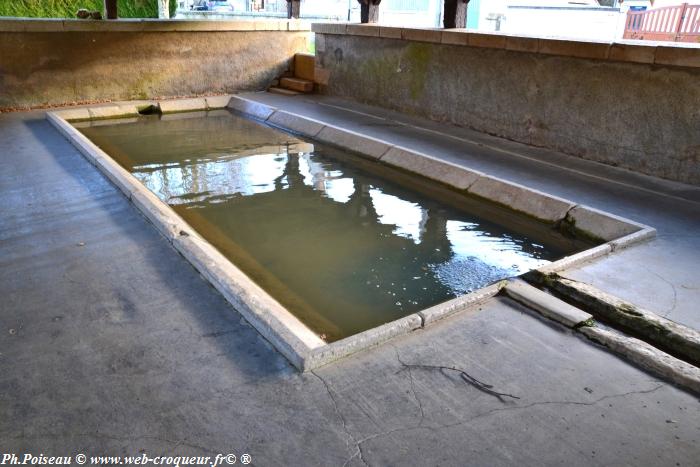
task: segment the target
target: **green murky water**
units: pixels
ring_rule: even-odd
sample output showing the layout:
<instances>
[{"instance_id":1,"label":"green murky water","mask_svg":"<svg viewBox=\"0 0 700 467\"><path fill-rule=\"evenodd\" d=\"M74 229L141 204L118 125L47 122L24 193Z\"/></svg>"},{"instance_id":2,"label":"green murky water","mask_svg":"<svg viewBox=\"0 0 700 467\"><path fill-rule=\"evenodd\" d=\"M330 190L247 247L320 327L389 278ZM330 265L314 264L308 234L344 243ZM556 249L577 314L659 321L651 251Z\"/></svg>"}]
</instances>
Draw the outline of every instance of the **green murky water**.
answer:
<instances>
[{"instance_id":1,"label":"green murky water","mask_svg":"<svg viewBox=\"0 0 700 467\"><path fill-rule=\"evenodd\" d=\"M316 144L223 111L204 113L143 117L118 124L107 122L80 125L80 130L178 212L191 225L242 270L318 334L331 342L442 302L504 278L513 276L589 246L561 236L548 227L488 203L480 202L361 158Z\"/></svg>"}]
</instances>

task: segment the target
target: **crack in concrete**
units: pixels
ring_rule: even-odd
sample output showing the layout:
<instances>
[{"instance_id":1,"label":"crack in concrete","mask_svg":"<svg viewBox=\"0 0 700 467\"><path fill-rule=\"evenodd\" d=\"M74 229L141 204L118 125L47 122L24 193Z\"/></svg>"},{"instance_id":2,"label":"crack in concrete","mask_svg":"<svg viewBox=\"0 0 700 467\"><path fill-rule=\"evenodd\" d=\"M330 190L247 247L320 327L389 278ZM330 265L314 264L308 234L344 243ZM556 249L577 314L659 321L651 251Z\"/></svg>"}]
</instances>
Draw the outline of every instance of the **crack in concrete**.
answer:
<instances>
[{"instance_id":1,"label":"crack in concrete","mask_svg":"<svg viewBox=\"0 0 700 467\"><path fill-rule=\"evenodd\" d=\"M412 367L403 362L396 347L392 345L394 349L398 362L404 367L401 371L407 369L408 371L411 390L414 399L419 407L421 418L417 426L421 426L423 423L425 418L425 414L423 406L421 401L418 397L415 389L415 385L412 372Z\"/></svg>"},{"instance_id":2,"label":"crack in concrete","mask_svg":"<svg viewBox=\"0 0 700 467\"><path fill-rule=\"evenodd\" d=\"M674 284L670 281L658 273L647 267L645 267L646 270L657 277L662 281L671 287L673 294L673 299L671 308L665 311L661 316L666 317L668 316L668 314L675 310L677 306L677 290Z\"/></svg>"},{"instance_id":3,"label":"crack in concrete","mask_svg":"<svg viewBox=\"0 0 700 467\"><path fill-rule=\"evenodd\" d=\"M243 331L243 329L237 328L236 329L232 329L212 332L204 334L201 335L202 338L216 338L224 335L233 334L239 333Z\"/></svg>"},{"instance_id":4,"label":"crack in concrete","mask_svg":"<svg viewBox=\"0 0 700 467\"><path fill-rule=\"evenodd\" d=\"M354 458L359 457L363 464L370 467L364 458L362 449L355 437L351 433L347 425L347 421L340 410L336 399L328 383L315 371L311 369L310 373L320 380L324 386L332 402L336 415L341 422L344 430L347 436L346 443L346 447L349 448L349 439L355 444L355 451L349 459L344 462L343 467L346 467Z\"/></svg>"},{"instance_id":5,"label":"crack in concrete","mask_svg":"<svg viewBox=\"0 0 700 467\"><path fill-rule=\"evenodd\" d=\"M661 384L651 389L646 390L632 391L624 393L608 395L590 402L576 401L540 401L520 406L502 407L495 408L469 418L450 424L434 426L417 426L397 428L363 438L357 441L358 449L362 450L362 445L369 441L391 435L395 433L419 430L437 431L467 424L477 419L484 418L499 412L508 411L525 410L533 407L545 405L570 405L593 406L605 400L629 396L635 394L646 394L653 393L666 385Z\"/></svg>"}]
</instances>

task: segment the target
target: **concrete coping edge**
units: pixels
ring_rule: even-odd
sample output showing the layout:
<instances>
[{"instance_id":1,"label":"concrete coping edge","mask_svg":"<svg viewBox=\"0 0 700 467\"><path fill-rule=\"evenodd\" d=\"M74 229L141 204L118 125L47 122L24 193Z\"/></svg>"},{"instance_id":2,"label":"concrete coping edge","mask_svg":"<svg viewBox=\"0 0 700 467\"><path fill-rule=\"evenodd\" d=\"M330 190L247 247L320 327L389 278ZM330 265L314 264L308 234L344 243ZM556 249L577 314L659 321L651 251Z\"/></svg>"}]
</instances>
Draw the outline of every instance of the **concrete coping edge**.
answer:
<instances>
[{"instance_id":1,"label":"concrete coping edge","mask_svg":"<svg viewBox=\"0 0 700 467\"><path fill-rule=\"evenodd\" d=\"M591 41L557 38L546 38L498 33L487 33L464 29L412 28L394 27L375 24L340 23L312 23L311 30L318 34L347 35L432 43L454 46L460 46L506 50L516 52L563 56L574 58L621 62L700 68L700 48L690 46L680 43L665 44L654 41L628 40L612 41Z\"/></svg>"},{"instance_id":2,"label":"concrete coping edge","mask_svg":"<svg viewBox=\"0 0 700 467\"><path fill-rule=\"evenodd\" d=\"M309 22L301 20L273 19L253 20L203 20L181 19L135 19L97 20L66 18L1 18L0 23L0 32L51 32L55 33L64 32L218 32L287 31L294 32L311 30Z\"/></svg>"},{"instance_id":3,"label":"concrete coping edge","mask_svg":"<svg viewBox=\"0 0 700 467\"><path fill-rule=\"evenodd\" d=\"M109 103L96 106L66 108L47 112L68 122L89 121L105 119L114 119L130 117L138 117L140 108L151 106L158 108L160 112L165 114L172 113L223 109L227 107L232 95L214 95L192 98L164 99L156 101L140 101L134 104L124 103Z\"/></svg>"}]
</instances>

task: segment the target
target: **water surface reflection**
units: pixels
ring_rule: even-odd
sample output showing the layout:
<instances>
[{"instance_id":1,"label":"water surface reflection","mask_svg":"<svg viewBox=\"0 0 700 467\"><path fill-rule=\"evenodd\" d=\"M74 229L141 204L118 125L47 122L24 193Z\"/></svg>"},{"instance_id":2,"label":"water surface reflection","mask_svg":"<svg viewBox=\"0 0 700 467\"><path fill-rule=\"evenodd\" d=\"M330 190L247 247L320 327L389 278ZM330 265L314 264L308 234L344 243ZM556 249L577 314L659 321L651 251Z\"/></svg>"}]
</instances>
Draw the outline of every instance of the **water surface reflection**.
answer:
<instances>
[{"instance_id":1,"label":"water surface reflection","mask_svg":"<svg viewBox=\"0 0 700 467\"><path fill-rule=\"evenodd\" d=\"M570 252L576 246L563 241L537 240L506 228L500 223L456 208L419 193L394 180L389 169L366 170L350 156L304 142L292 136L227 113L217 113L204 117L172 120L142 119L136 123L87 127L82 130L177 212L239 267L314 330L332 341L398 318L481 287L496 280L516 275Z\"/></svg>"}]
</instances>

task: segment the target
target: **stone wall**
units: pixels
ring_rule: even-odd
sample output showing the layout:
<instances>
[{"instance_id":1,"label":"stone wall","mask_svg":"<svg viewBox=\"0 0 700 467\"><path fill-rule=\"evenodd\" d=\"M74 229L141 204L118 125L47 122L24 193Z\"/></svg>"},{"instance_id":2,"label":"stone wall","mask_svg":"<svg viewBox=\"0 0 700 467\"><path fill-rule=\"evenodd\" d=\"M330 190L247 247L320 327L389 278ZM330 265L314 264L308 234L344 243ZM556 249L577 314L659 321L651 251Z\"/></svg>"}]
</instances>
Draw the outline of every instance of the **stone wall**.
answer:
<instances>
[{"instance_id":1,"label":"stone wall","mask_svg":"<svg viewBox=\"0 0 700 467\"><path fill-rule=\"evenodd\" d=\"M631 44L579 42L469 33L462 31L423 30L353 25L319 24L312 27L316 33L317 75L326 80L325 93L468 127L491 134L655 176L700 186L700 49L671 47L645 43Z\"/></svg>"},{"instance_id":2,"label":"stone wall","mask_svg":"<svg viewBox=\"0 0 700 467\"><path fill-rule=\"evenodd\" d=\"M294 53L307 51L308 24L288 21L228 21L128 20L106 21L68 20L13 20L0 20L0 109L55 105L96 100L124 100L234 92L242 90L262 90L287 67Z\"/></svg>"}]
</instances>

